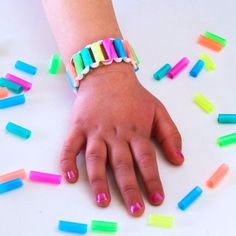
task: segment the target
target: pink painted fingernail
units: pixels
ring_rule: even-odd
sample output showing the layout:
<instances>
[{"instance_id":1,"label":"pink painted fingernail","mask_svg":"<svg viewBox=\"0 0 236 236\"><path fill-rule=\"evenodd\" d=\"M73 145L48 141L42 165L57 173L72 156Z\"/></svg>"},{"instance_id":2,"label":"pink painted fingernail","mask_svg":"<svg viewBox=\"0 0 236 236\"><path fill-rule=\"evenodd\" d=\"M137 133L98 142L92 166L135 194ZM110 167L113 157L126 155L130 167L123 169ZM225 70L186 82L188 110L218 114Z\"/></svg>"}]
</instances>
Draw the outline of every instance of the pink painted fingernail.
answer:
<instances>
[{"instance_id":1,"label":"pink painted fingernail","mask_svg":"<svg viewBox=\"0 0 236 236\"><path fill-rule=\"evenodd\" d=\"M133 215L135 213L143 207L142 204L141 204L137 202L133 204L130 206L130 211Z\"/></svg>"},{"instance_id":2,"label":"pink painted fingernail","mask_svg":"<svg viewBox=\"0 0 236 236\"><path fill-rule=\"evenodd\" d=\"M66 175L68 180L71 180L75 178L75 173L71 170L67 172Z\"/></svg>"},{"instance_id":3,"label":"pink painted fingernail","mask_svg":"<svg viewBox=\"0 0 236 236\"><path fill-rule=\"evenodd\" d=\"M108 201L108 195L105 193L98 193L96 197L96 201L97 203L101 203L107 201Z\"/></svg>"},{"instance_id":4,"label":"pink painted fingernail","mask_svg":"<svg viewBox=\"0 0 236 236\"><path fill-rule=\"evenodd\" d=\"M158 192L157 192L153 194L151 198L152 202L155 203L161 203L164 199L164 197Z\"/></svg>"},{"instance_id":5,"label":"pink painted fingernail","mask_svg":"<svg viewBox=\"0 0 236 236\"><path fill-rule=\"evenodd\" d=\"M184 156L181 150L177 150L177 152L176 152L178 156L182 159L184 159Z\"/></svg>"}]
</instances>

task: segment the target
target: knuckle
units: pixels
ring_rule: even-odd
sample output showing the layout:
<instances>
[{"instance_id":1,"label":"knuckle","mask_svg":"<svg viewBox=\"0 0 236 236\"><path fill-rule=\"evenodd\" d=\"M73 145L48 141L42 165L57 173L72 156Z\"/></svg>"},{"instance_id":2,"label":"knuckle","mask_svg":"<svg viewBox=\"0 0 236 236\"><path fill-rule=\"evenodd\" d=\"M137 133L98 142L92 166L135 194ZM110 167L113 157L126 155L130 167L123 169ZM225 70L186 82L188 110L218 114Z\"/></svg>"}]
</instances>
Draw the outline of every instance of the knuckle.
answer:
<instances>
[{"instance_id":1,"label":"knuckle","mask_svg":"<svg viewBox=\"0 0 236 236\"><path fill-rule=\"evenodd\" d=\"M157 186L159 183L158 179L154 177L150 177L145 180L147 186L151 187L152 189L153 186Z\"/></svg>"},{"instance_id":2,"label":"knuckle","mask_svg":"<svg viewBox=\"0 0 236 236\"><path fill-rule=\"evenodd\" d=\"M133 192L137 192L137 187L133 184L124 184L121 189L124 195L129 195L135 193Z\"/></svg>"},{"instance_id":3,"label":"knuckle","mask_svg":"<svg viewBox=\"0 0 236 236\"><path fill-rule=\"evenodd\" d=\"M114 170L114 171L123 172L130 171L133 166L133 164L131 160L128 159L130 158L115 158L112 163Z\"/></svg>"},{"instance_id":4,"label":"knuckle","mask_svg":"<svg viewBox=\"0 0 236 236\"><path fill-rule=\"evenodd\" d=\"M68 166L72 164L72 160L70 158L66 157L62 157L60 161L60 165L62 170L65 170Z\"/></svg>"},{"instance_id":5,"label":"knuckle","mask_svg":"<svg viewBox=\"0 0 236 236\"><path fill-rule=\"evenodd\" d=\"M93 186L100 185L104 184L106 181L104 177L98 176L94 175L96 176L92 176L90 180L90 184Z\"/></svg>"},{"instance_id":6,"label":"knuckle","mask_svg":"<svg viewBox=\"0 0 236 236\"><path fill-rule=\"evenodd\" d=\"M151 167L151 166L153 163L154 159L153 155L149 152L143 152L145 153L141 153L138 157L139 164L144 167Z\"/></svg>"}]
</instances>

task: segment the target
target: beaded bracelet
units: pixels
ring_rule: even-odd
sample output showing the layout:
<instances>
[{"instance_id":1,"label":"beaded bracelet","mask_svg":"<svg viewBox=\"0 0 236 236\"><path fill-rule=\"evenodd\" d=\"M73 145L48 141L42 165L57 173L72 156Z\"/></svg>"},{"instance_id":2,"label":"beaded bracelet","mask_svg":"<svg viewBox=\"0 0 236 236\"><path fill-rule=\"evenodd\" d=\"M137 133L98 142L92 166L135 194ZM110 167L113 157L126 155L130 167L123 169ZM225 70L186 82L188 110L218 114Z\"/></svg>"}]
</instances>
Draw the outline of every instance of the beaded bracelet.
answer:
<instances>
[{"instance_id":1,"label":"beaded bracelet","mask_svg":"<svg viewBox=\"0 0 236 236\"><path fill-rule=\"evenodd\" d=\"M79 86L79 81L85 77L89 73L90 69L93 69L103 65L108 65L115 61L118 63L123 61L127 63L131 63L134 67L134 70L137 71L139 62L135 52L127 40L108 38L109 39L100 40L86 46L78 52L74 54L66 68L66 73L70 83L75 93Z\"/></svg>"}]
</instances>

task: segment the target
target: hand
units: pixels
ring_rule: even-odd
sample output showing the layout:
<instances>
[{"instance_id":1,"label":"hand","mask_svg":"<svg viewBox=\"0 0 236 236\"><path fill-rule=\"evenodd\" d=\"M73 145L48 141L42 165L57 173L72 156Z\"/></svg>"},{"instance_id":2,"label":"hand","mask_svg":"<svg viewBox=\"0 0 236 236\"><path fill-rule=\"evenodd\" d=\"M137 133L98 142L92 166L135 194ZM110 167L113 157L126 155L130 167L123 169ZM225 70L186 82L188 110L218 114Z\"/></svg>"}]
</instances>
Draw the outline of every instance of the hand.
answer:
<instances>
[{"instance_id":1,"label":"hand","mask_svg":"<svg viewBox=\"0 0 236 236\"><path fill-rule=\"evenodd\" d=\"M73 183L77 181L78 177L78 170L76 164L76 157L81 150L85 147L85 153L86 165L89 179L96 203L101 207L105 207L109 205L111 198L108 185L106 173L106 165L108 162L113 171L116 181L129 213L134 216L140 216L144 211L144 204L138 184L135 172L135 166L137 166L143 181L149 202L154 205L160 205L164 199L164 193L157 167L155 149L150 139L153 135L160 145L167 160L174 165L179 165L183 163L184 159L181 150L181 137L175 125L163 105L145 89L141 85L138 81L131 65L123 63L103 67L96 69L88 74L86 78L82 80L74 105L71 128L64 144L61 155L61 167L68 182Z\"/></svg>"}]
</instances>

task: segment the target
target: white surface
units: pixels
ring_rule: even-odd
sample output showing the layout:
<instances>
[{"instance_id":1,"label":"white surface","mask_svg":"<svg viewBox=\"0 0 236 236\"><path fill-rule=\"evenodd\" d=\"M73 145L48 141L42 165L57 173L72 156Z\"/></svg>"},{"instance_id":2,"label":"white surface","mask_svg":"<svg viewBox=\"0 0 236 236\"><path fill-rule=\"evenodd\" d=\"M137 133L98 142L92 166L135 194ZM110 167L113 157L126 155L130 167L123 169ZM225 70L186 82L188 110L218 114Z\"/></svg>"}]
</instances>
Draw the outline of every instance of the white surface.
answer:
<instances>
[{"instance_id":1,"label":"white surface","mask_svg":"<svg viewBox=\"0 0 236 236\"><path fill-rule=\"evenodd\" d=\"M236 23L235 10L236 4L234 0L221 1L217 0L184 0L180 1L168 0L151 1L138 0L121 1L115 0L117 14L124 36L131 41L141 60L140 70L137 75L143 85L163 102L172 116L182 134L186 161L182 167L176 168L169 165L157 150L161 176L165 187L166 199L162 207L152 207L147 202L145 214L138 219L130 217L125 210L120 197L111 178L112 203L108 209L97 208L93 202L82 158L80 158L80 181L74 185L63 184L58 187L25 182L25 188L0 196L0 236L22 235L27 236L47 236L62 235L57 229L57 223L59 219L88 223L92 219L113 220L119 222L119 235L206 236L235 236L236 200L236 150L236 145L220 149L215 143L216 137L236 131L236 125L217 125L216 118L218 113L235 113L236 89L235 70L236 44ZM57 51L56 45L45 18L39 1L15 0L2 0L0 5L1 9L0 22L0 75L4 76L6 72L12 72L33 82L33 89L26 94L27 101L25 105L7 109L0 111L0 174L21 168L51 172L60 172L58 161L59 152L69 125L70 113L74 96L63 73L59 76L51 76L47 74L48 61L52 53ZM163 79L159 82L152 79L153 72L165 63L173 64L184 56L189 57L192 65L174 80ZM228 46L221 53L214 53L196 44L197 36L207 30L212 31L228 39ZM188 77L188 71L201 52L207 52L215 61L218 69L214 72L203 72L196 80ZM230 164L230 173L215 190L205 189L205 181L222 162ZM147 226L147 218L150 213L176 216L176 226L171 230L161 229ZM204 195L184 213L177 209L177 202L196 185L204 187ZM32 137L26 141L5 133L4 128L8 121L16 122L32 130ZM201 92L216 105L215 113L207 114L193 104L192 99L196 92ZM38 66L39 72L37 76L31 77L14 70L14 63L18 58Z\"/></svg>"}]
</instances>

